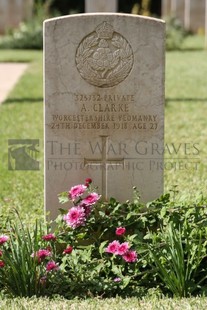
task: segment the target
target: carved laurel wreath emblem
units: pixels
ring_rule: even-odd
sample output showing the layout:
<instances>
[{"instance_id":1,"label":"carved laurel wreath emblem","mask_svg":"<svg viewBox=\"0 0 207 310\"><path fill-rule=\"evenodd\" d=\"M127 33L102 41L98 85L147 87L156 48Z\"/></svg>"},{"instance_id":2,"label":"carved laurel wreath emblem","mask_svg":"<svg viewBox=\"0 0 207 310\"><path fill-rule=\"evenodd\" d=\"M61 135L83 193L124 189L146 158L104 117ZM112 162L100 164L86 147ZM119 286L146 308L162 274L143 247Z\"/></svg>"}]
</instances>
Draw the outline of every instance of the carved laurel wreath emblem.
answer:
<instances>
[{"instance_id":1,"label":"carved laurel wreath emblem","mask_svg":"<svg viewBox=\"0 0 207 310\"><path fill-rule=\"evenodd\" d=\"M112 25L106 22L104 22L97 26L94 32L91 33L85 37L83 39L79 45L76 52L76 65L79 72L82 78L88 82L88 83L102 88L111 87L118 84L124 80L129 74L132 68L134 60L132 48L126 39L120 34L114 31Z\"/></svg>"}]
</instances>

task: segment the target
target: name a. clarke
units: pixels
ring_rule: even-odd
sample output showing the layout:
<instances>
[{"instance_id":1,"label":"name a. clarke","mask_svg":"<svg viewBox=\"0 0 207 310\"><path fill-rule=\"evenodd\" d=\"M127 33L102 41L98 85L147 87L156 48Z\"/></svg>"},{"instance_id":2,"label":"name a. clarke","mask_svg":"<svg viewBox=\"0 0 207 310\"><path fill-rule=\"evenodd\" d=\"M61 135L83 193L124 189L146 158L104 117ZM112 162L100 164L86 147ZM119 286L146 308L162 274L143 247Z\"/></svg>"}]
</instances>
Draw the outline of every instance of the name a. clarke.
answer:
<instances>
[{"instance_id":1,"label":"name a. clarke","mask_svg":"<svg viewBox=\"0 0 207 310\"><path fill-rule=\"evenodd\" d=\"M128 113L129 111L129 104L127 103L113 103L109 104L107 103L103 104L99 103L94 103L90 108L87 104L82 104L81 109L80 108L81 113L93 111L94 112L119 112Z\"/></svg>"}]
</instances>

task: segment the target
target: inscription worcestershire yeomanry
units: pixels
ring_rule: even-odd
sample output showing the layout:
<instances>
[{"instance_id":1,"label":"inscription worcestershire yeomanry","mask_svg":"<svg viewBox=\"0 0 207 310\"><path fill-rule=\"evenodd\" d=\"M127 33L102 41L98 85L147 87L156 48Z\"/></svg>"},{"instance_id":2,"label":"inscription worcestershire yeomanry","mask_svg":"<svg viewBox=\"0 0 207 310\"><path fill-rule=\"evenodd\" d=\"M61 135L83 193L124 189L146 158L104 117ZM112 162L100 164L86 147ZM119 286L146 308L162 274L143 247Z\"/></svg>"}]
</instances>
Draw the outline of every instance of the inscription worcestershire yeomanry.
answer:
<instances>
[{"instance_id":1,"label":"inscription worcestershire yeomanry","mask_svg":"<svg viewBox=\"0 0 207 310\"><path fill-rule=\"evenodd\" d=\"M51 129L110 129L121 129L144 130L157 130L158 126L158 115L144 115L140 114L136 115L117 114L108 115L110 114L100 115L63 115L56 114L52 115L52 121L53 121L50 125Z\"/></svg>"}]
</instances>

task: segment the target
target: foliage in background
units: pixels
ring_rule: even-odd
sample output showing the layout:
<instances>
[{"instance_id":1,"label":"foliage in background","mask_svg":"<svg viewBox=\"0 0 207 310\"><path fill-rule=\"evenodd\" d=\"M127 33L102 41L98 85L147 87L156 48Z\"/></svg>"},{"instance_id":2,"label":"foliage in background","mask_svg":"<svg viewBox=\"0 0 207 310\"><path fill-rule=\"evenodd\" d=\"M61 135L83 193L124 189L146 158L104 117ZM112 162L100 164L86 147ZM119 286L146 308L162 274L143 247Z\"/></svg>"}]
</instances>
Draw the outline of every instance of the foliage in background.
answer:
<instances>
[{"instance_id":1,"label":"foliage in background","mask_svg":"<svg viewBox=\"0 0 207 310\"><path fill-rule=\"evenodd\" d=\"M169 17L167 18L166 19L166 49L169 50L177 50L181 49L182 45L187 34L187 33L179 20L175 17Z\"/></svg>"},{"instance_id":2,"label":"foliage in background","mask_svg":"<svg viewBox=\"0 0 207 310\"><path fill-rule=\"evenodd\" d=\"M131 13L134 14L136 14L146 16L150 16L151 14L150 15L151 0L144 0L140 3L138 3L138 2L133 5Z\"/></svg>"},{"instance_id":3,"label":"foliage in background","mask_svg":"<svg viewBox=\"0 0 207 310\"><path fill-rule=\"evenodd\" d=\"M0 37L0 48L6 49L10 48L15 49L43 49L43 33L42 29L43 21L48 18L61 15L79 13L80 5L76 3L60 2L57 3L53 0L48 0L44 1L38 0L35 4L34 8L33 17L32 19L26 22L21 23L18 29L9 30L6 36ZM170 17L166 19L166 50L177 50L181 48L187 33L184 29L181 23L176 17ZM130 3L130 6L133 6L130 12L133 14L137 14L141 15L150 16L151 0L144 0L140 2ZM74 5L78 7L77 11L73 9Z\"/></svg>"},{"instance_id":4,"label":"foliage in background","mask_svg":"<svg viewBox=\"0 0 207 310\"><path fill-rule=\"evenodd\" d=\"M34 7L33 17L28 21L20 23L19 28L15 29L9 29L7 35L0 38L0 48L8 49L12 48L13 49L43 49L43 32L42 25L44 20L50 17L49 9L51 4L52 0L48 0L43 4L39 0Z\"/></svg>"}]
</instances>

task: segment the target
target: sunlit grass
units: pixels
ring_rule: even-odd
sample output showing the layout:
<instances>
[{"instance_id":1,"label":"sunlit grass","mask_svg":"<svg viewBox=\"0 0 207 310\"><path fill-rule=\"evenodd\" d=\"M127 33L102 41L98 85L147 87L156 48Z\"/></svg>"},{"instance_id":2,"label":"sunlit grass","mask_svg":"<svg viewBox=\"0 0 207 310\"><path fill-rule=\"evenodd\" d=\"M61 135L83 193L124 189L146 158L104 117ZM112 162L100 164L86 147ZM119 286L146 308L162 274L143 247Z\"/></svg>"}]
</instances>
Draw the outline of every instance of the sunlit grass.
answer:
<instances>
[{"instance_id":1,"label":"sunlit grass","mask_svg":"<svg viewBox=\"0 0 207 310\"><path fill-rule=\"evenodd\" d=\"M142 299L133 298L129 298L123 299L120 297L107 299L93 298L85 300L67 300L57 297L53 299L43 298L24 298L6 299L0 300L0 309L5 310L15 310L24 309L31 310L36 309L43 310L47 309L54 310L58 309L63 310L83 310L127 310L125 309L134 310L189 310L187 309L196 310L206 310L207 306L207 298L199 298L177 299L159 299L154 296L154 297Z\"/></svg>"}]
</instances>

